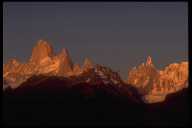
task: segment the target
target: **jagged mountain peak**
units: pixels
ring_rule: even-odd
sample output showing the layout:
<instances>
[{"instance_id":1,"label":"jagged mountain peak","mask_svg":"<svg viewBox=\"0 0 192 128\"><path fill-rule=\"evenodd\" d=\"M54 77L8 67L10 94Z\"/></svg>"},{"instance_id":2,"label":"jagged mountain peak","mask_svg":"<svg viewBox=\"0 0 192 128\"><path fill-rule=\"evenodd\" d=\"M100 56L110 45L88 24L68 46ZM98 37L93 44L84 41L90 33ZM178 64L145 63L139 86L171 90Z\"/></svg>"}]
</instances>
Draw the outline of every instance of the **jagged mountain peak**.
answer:
<instances>
[{"instance_id":1,"label":"jagged mountain peak","mask_svg":"<svg viewBox=\"0 0 192 128\"><path fill-rule=\"evenodd\" d=\"M62 48L62 49L58 55L57 55L59 59L60 63L60 66L61 72L65 73L70 72L72 72L73 68L73 63L68 51L66 48Z\"/></svg>"},{"instance_id":2,"label":"jagged mountain peak","mask_svg":"<svg viewBox=\"0 0 192 128\"><path fill-rule=\"evenodd\" d=\"M118 72L113 71L112 69L103 65L96 64L95 68L95 72L96 72L103 77L103 76L109 80L107 81L110 81L114 84L123 84L123 81L118 73Z\"/></svg>"},{"instance_id":3,"label":"jagged mountain peak","mask_svg":"<svg viewBox=\"0 0 192 128\"><path fill-rule=\"evenodd\" d=\"M39 39L34 47L46 48L49 52L53 52L53 48L50 42L49 42L45 40L41 40L43 39L40 40Z\"/></svg>"},{"instance_id":4,"label":"jagged mountain peak","mask_svg":"<svg viewBox=\"0 0 192 128\"><path fill-rule=\"evenodd\" d=\"M38 39L37 45L50 45L46 40L40 39L39 41Z\"/></svg>"},{"instance_id":5,"label":"jagged mountain peak","mask_svg":"<svg viewBox=\"0 0 192 128\"><path fill-rule=\"evenodd\" d=\"M61 50L55 57L63 60L66 59L67 59L71 60L68 50L66 48L62 48Z\"/></svg>"},{"instance_id":6,"label":"jagged mountain peak","mask_svg":"<svg viewBox=\"0 0 192 128\"><path fill-rule=\"evenodd\" d=\"M85 58L83 66L83 70L84 68L85 70L91 68L95 67L94 66L93 62L88 58Z\"/></svg>"},{"instance_id":7,"label":"jagged mountain peak","mask_svg":"<svg viewBox=\"0 0 192 128\"><path fill-rule=\"evenodd\" d=\"M146 65L153 65L152 58L151 56L148 56L146 61Z\"/></svg>"},{"instance_id":8,"label":"jagged mountain peak","mask_svg":"<svg viewBox=\"0 0 192 128\"><path fill-rule=\"evenodd\" d=\"M47 41L41 40L39 40L35 46L34 46L32 50L32 54L30 60L30 62L33 62L38 64L42 61L41 60L47 57L52 57L53 55L53 49L51 45L51 43L50 45Z\"/></svg>"},{"instance_id":9,"label":"jagged mountain peak","mask_svg":"<svg viewBox=\"0 0 192 128\"><path fill-rule=\"evenodd\" d=\"M82 77L83 77L83 80L84 78L86 83L95 84L106 84L119 85L119 86L124 83L123 82L120 76L117 72L115 72L111 69L110 68L103 65L96 64L93 68L88 68L87 70L83 70L83 73L79 76Z\"/></svg>"},{"instance_id":10,"label":"jagged mountain peak","mask_svg":"<svg viewBox=\"0 0 192 128\"><path fill-rule=\"evenodd\" d=\"M57 55L52 58L58 58L63 59L67 57L71 57L69 55L69 53L66 48L62 48L57 54Z\"/></svg>"},{"instance_id":11,"label":"jagged mountain peak","mask_svg":"<svg viewBox=\"0 0 192 128\"><path fill-rule=\"evenodd\" d=\"M152 61L151 57L148 57L147 60L146 64L143 64L129 71L128 76L128 83L134 86L139 89L142 94L143 92L145 102L149 102L150 103L164 101L165 97L167 94L176 92L179 90L181 90L187 86L188 74L188 62L184 61L179 63L174 63L170 64L163 69L164 70L159 70L154 67Z\"/></svg>"},{"instance_id":12,"label":"jagged mountain peak","mask_svg":"<svg viewBox=\"0 0 192 128\"><path fill-rule=\"evenodd\" d=\"M62 48L59 54L67 56L69 56L69 53L67 48Z\"/></svg>"},{"instance_id":13,"label":"jagged mountain peak","mask_svg":"<svg viewBox=\"0 0 192 128\"><path fill-rule=\"evenodd\" d=\"M21 64L18 60L14 58L9 60L8 63L3 65L3 79L4 83L10 84L11 88L16 88L22 84L25 81L31 77L37 75L47 75L52 76L69 78L69 79L73 78L77 78L77 83L82 81L87 83L94 84L100 82L104 85L110 84L115 85L121 85L126 84L121 78L119 74L108 67L102 66L104 65L94 64L91 59L85 58L84 62L82 67L78 64L73 65L70 55L67 49L63 48L57 55L54 55L52 46L48 42L43 40L39 40L32 50L32 55L30 59L29 63ZM169 65L162 70L157 70L152 61L152 57L148 56L146 62L145 62L129 71L128 78L128 84L133 86L139 90L144 97L145 101L150 102L156 102L164 99L167 94L172 93L187 87L188 86L184 86L188 83L188 61L183 61L179 63L173 63ZM163 96L158 99L156 99L156 96L160 94Z\"/></svg>"}]
</instances>

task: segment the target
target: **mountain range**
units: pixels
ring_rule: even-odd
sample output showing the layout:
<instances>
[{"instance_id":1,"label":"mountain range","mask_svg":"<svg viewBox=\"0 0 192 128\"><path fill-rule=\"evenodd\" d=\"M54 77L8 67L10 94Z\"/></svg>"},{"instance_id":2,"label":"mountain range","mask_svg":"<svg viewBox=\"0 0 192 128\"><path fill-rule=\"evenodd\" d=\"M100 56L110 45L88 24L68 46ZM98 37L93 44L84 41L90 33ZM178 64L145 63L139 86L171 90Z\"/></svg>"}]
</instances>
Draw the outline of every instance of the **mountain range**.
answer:
<instances>
[{"instance_id":1,"label":"mountain range","mask_svg":"<svg viewBox=\"0 0 192 128\"><path fill-rule=\"evenodd\" d=\"M173 63L167 66L163 70L158 70L153 63L152 58L148 55L146 62L136 67L134 67L128 72L128 76L127 80L123 80L118 73L114 71L110 68L100 64L94 64L89 58L85 58L84 63L81 67L79 63L74 63L71 58L68 50L64 48L57 54L55 54L52 47L48 42L43 40L39 40L32 50L32 55L26 63L21 63L17 58L10 59L7 63L3 65L3 88L4 92L10 91L16 92L25 88L31 87L31 91L32 89L37 87L34 85L41 86L42 82L51 81L53 78L55 83L60 82L66 83L61 86L78 87L77 85L83 85L82 89L86 87L85 92L89 91L92 92L99 86L99 88L111 93L116 94L121 94L127 97L133 97L130 95L135 95L137 100L143 100L141 101L148 104L152 103L156 103L165 101L167 95L179 92L188 87L188 61L182 61L178 63ZM54 91L55 86L52 87Z\"/></svg>"}]
</instances>

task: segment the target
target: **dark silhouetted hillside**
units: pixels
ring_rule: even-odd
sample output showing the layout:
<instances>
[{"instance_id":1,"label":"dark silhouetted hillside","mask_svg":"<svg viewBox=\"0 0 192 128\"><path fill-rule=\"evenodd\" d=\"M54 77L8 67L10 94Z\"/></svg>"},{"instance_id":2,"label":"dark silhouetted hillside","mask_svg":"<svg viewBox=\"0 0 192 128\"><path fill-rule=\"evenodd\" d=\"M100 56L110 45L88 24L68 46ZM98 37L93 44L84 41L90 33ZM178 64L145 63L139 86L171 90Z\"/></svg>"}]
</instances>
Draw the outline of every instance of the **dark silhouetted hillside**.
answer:
<instances>
[{"instance_id":1,"label":"dark silhouetted hillside","mask_svg":"<svg viewBox=\"0 0 192 128\"><path fill-rule=\"evenodd\" d=\"M75 125L79 125L94 124L92 125L106 124L115 125L113 124L132 125L186 125L188 122L188 117L189 111L187 98L187 94L186 90L180 92L180 93L168 96L165 102L161 103L148 105L143 103L140 96L137 92L137 90L129 85L124 85L120 86L107 84L99 84L77 83L74 78L67 79L60 77L34 76L14 90L8 89L4 91L3 104L3 111L4 123L8 125L19 125L30 124L37 125L41 124L48 125L67 125L71 124Z\"/></svg>"}]
</instances>

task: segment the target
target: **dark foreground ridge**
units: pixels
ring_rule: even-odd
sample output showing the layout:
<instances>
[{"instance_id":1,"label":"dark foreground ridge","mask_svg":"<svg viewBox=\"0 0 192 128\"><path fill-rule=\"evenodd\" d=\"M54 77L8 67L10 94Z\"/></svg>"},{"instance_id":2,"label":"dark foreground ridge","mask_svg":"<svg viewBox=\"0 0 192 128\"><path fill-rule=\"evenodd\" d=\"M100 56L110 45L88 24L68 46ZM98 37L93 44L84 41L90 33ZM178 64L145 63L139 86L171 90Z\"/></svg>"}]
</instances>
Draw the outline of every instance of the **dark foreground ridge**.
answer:
<instances>
[{"instance_id":1,"label":"dark foreground ridge","mask_svg":"<svg viewBox=\"0 0 192 128\"><path fill-rule=\"evenodd\" d=\"M68 79L60 77L37 76L33 76L20 86L14 90L8 89L4 91L3 104L3 111L4 121L5 125L37 125L41 124L46 125L85 125L89 124L96 125L100 125L104 124L111 125L117 124L118 125L170 125L183 126L188 125L189 119L189 109L188 94L186 89L174 94L168 95L165 101L161 103L153 104L144 104L141 98L136 89L128 85L124 85L120 87L110 84L94 84L82 82L77 83L75 78Z\"/></svg>"}]
</instances>

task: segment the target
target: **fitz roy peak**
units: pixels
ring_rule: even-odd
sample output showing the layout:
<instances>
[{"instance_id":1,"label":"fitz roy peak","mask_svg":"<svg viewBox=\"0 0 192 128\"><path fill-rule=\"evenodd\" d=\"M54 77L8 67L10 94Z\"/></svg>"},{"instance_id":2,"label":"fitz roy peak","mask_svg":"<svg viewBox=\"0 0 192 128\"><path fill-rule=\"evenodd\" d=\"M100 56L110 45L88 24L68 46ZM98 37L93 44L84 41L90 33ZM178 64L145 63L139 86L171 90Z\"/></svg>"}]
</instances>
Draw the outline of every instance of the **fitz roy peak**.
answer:
<instances>
[{"instance_id":1,"label":"fitz roy peak","mask_svg":"<svg viewBox=\"0 0 192 128\"><path fill-rule=\"evenodd\" d=\"M30 62L34 63L39 64L43 61L42 60L49 58L47 57L52 57L53 55L53 49L51 45L47 42L42 40L39 40L37 44L33 49L32 51L32 55L30 59Z\"/></svg>"},{"instance_id":2,"label":"fitz roy peak","mask_svg":"<svg viewBox=\"0 0 192 128\"><path fill-rule=\"evenodd\" d=\"M13 88L17 88L21 83L25 81L29 78L34 75L46 74L47 75L60 75L67 76L72 72L73 68L73 64L68 52L67 49L62 49L60 53L58 55L54 55L53 49L51 45L47 42L42 40L39 40L32 50L32 53L31 58L30 58L28 63L20 63L17 59L13 59L9 60L7 64L4 65L3 70L3 76L4 82Z\"/></svg>"}]
</instances>

